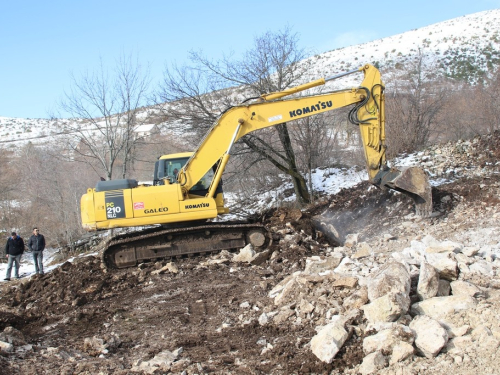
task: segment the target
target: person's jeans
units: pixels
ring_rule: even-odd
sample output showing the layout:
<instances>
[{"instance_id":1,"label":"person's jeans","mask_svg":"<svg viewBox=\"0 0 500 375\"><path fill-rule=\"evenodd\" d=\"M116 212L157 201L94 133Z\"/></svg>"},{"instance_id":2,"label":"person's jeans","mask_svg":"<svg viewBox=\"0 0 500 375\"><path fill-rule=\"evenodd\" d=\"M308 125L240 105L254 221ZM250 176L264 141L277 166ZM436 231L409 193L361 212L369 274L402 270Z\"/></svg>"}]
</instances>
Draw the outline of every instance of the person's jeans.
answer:
<instances>
[{"instance_id":1,"label":"person's jeans","mask_svg":"<svg viewBox=\"0 0 500 375\"><path fill-rule=\"evenodd\" d=\"M10 255L8 257L8 263L6 273L6 279L10 279L11 275L11 270L14 262L15 266L15 277L19 279L19 272L20 262L22 254L16 256Z\"/></svg>"},{"instance_id":2,"label":"person's jeans","mask_svg":"<svg viewBox=\"0 0 500 375\"><path fill-rule=\"evenodd\" d=\"M36 274L42 274L44 273L43 268L43 251L32 251L35 268Z\"/></svg>"}]
</instances>

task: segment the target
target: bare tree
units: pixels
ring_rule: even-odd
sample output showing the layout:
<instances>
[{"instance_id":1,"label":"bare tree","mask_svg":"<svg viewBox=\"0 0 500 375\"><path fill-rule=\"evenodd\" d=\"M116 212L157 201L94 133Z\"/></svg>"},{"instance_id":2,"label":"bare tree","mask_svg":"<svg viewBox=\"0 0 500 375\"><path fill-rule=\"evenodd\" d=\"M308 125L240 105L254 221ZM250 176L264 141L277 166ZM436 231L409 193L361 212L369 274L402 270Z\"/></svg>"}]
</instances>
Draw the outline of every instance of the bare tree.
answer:
<instances>
[{"instance_id":1,"label":"bare tree","mask_svg":"<svg viewBox=\"0 0 500 375\"><path fill-rule=\"evenodd\" d=\"M341 121L336 112L333 113L326 113L315 116L305 118L291 123L290 129L294 142L298 147L300 151L301 157L299 161L302 170L306 171L308 178L308 188L311 194L313 194L312 173L315 168L326 165L332 162L333 156Z\"/></svg>"},{"instance_id":2,"label":"bare tree","mask_svg":"<svg viewBox=\"0 0 500 375\"><path fill-rule=\"evenodd\" d=\"M258 96L265 93L280 91L300 83L302 78L307 71L307 64L303 61L306 56L304 50L298 47L298 36L287 29L276 33L268 32L255 39L253 48L247 51L241 60L236 60L231 57L225 57L218 61L212 61L206 58L200 53L190 53L194 67L177 67L167 68L159 97L162 102L169 101L167 117L172 121L180 121L194 129L204 132L209 128L223 110L242 101L244 96ZM287 124L284 123L272 128L245 136L242 141L248 148L255 152L292 178L297 198L302 204L311 200L305 180L298 167L292 141ZM225 89L237 86L230 91Z\"/></svg>"},{"instance_id":3,"label":"bare tree","mask_svg":"<svg viewBox=\"0 0 500 375\"><path fill-rule=\"evenodd\" d=\"M1 228L9 228L14 229L13 225L16 221L15 218L16 204L13 200L15 197L14 193L16 190L16 184L12 182L16 182L20 177L20 172L14 168L15 163L12 153L0 147L0 223Z\"/></svg>"},{"instance_id":4,"label":"bare tree","mask_svg":"<svg viewBox=\"0 0 500 375\"><path fill-rule=\"evenodd\" d=\"M16 164L23 175L17 186L16 198L21 202L18 223L24 228L41 227L52 245L61 246L71 245L84 232L80 224L80 212L74 207L79 207L81 196L94 178L92 171L87 165L71 162L54 156L57 152L62 153L65 151L52 145L50 151L45 147L28 144L19 150Z\"/></svg>"},{"instance_id":5,"label":"bare tree","mask_svg":"<svg viewBox=\"0 0 500 375\"><path fill-rule=\"evenodd\" d=\"M421 148L426 145L433 134L438 128L439 115L446 103L450 91L445 82L437 80L432 68L425 68L423 55L421 52L415 62L406 66L402 75L394 79L394 83L386 93L387 132L392 136L388 139L389 149L394 154L401 152L410 152Z\"/></svg>"},{"instance_id":6,"label":"bare tree","mask_svg":"<svg viewBox=\"0 0 500 375\"><path fill-rule=\"evenodd\" d=\"M11 171L11 166L9 162L12 156L12 153L0 147L0 200L5 199L7 195L10 191L14 190L14 185L9 182L9 175Z\"/></svg>"},{"instance_id":7,"label":"bare tree","mask_svg":"<svg viewBox=\"0 0 500 375\"><path fill-rule=\"evenodd\" d=\"M478 111L477 118L480 123L489 133L500 129L500 69L497 70L490 79L487 80L485 84L478 85L474 93L477 100L476 101Z\"/></svg>"},{"instance_id":8,"label":"bare tree","mask_svg":"<svg viewBox=\"0 0 500 375\"><path fill-rule=\"evenodd\" d=\"M126 176L134 145L142 140L134 135L137 127L147 122L147 118L139 116L142 106L146 103L150 81L148 69L143 69L137 60L129 56L122 56L117 62L115 69L111 73L105 69L101 58L99 67L96 71L86 73L80 78L72 77L72 86L70 92L66 94L61 104L61 108L72 116L76 121L68 126L68 131L71 135L68 144L71 150L104 173L107 179L113 178L115 164L120 158L122 163L122 179Z\"/></svg>"}]
</instances>

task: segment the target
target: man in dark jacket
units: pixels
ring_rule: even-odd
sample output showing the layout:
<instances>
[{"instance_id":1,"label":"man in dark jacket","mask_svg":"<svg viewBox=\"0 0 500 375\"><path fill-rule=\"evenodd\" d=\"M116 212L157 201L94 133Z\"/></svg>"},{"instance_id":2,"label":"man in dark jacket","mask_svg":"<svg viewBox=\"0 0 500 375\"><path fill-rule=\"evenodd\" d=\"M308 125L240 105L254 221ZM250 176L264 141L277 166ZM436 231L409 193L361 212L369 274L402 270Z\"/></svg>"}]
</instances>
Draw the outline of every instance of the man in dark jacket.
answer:
<instances>
[{"instance_id":1,"label":"man in dark jacket","mask_svg":"<svg viewBox=\"0 0 500 375\"><path fill-rule=\"evenodd\" d=\"M8 239L5 248L5 252L8 259L7 271L5 280L9 282L13 263L15 264L15 278L19 280L19 274L20 260L22 255L24 251L24 242L22 238L15 233L17 232L12 232L10 237Z\"/></svg>"},{"instance_id":2,"label":"man in dark jacket","mask_svg":"<svg viewBox=\"0 0 500 375\"><path fill-rule=\"evenodd\" d=\"M43 251L45 247L45 239L43 235L39 233L39 230L36 226L33 230L33 234L30 238L28 242L28 248L32 251L36 274L44 275L43 266Z\"/></svg>"}]
</instances>

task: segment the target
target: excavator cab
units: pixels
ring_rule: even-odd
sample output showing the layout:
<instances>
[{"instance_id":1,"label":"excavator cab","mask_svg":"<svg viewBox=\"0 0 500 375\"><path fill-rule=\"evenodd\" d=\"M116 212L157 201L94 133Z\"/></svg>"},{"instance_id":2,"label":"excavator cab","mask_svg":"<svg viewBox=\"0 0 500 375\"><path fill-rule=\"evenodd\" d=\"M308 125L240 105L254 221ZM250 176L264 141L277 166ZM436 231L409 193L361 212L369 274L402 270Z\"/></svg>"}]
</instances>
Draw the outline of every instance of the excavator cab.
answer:
<instances>
[{"instance_id":1,"label":"excavator cab","mask_svg":"<svg viewBox=\"0 0 500 375\"><path fill-rule=\"evenodd\" d=\"M154 185L163 185L167 180L167 183L177 183L177 176L178 172L182 169L188 160L192 153L179 153L181 154L164 155L159 158L155 163L154 181Z\"/></svg>"},{"instance_id":2,"label":"excavator cab","mask_svg":"<svg viewBox=\"0 0 500 375\"><path fill-rule=\"evenodd\" d=\"M183 177L178 177L181 170L186 164L193 153L188 152L186 153L173 154L161 156L155 164L155 172L154 185L162 185L166 183L184 183L184 181L178 181ZM218 165L214 165L189 191L189 196L206 196ZM216 196L223 193L222 186L222 181L220 181L216 190Z\"/></svg>"}]
</instances>

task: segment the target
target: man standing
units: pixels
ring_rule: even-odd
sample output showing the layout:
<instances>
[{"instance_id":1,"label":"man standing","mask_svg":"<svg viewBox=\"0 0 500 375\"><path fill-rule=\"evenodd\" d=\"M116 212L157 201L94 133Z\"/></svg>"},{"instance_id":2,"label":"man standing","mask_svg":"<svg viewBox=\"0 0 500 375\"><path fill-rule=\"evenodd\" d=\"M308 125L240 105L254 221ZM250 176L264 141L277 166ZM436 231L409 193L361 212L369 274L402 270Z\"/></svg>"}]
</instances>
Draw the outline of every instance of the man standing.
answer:
<instances>
[{"instance_id":1,"label":"man standing","mask_svg":"<svg viewBox=\"0 0 500 375\"><path fill-rule=\"evenodd\" d=\"M15 264L15 278L19 280L19 274L20 260L22 255L24 251L24 242L22 238L15 233L17 232L12 232L10 237L8 239L5 248L5 252L8 259L7 271L5 280L10 282L11 271L14 262Z\"/></svg>"},{"instance_id":2,"label":"man standing","mask_svg":"<svg viewBox=\"0 0 500 375\"><path fill-rule=\"evenodd\" d=\"M28 242L28 248L32 251L36 274L44 275L43 266L43 251L45 247L45 239L43 235L39 233L39 230L36 226L33 230L33 234L30 238Z\"/></svg>"}]
</instances>

